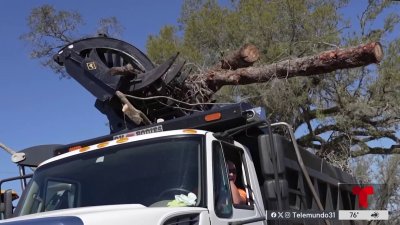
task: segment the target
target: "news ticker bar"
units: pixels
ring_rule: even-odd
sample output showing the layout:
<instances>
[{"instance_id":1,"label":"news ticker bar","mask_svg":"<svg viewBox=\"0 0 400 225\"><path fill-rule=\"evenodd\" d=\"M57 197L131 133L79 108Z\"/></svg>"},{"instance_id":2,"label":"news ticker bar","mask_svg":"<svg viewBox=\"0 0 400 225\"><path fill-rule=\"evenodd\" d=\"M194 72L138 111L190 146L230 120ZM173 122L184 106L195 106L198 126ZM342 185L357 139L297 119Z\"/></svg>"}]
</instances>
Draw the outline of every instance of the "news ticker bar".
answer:
<instances>
[{"instance_id":1,"label":"news ticker bar","mask_svg":"<svg viewBox=\"0 0 400 225\"><path fill-rule=\"evenodd\" d=\"M389 220L389 214L387 210L350 210L328 211L296 211L292 210L288 211L284 211L266 210L266 216L267 220Z\"/></svg>"}]
</instances>

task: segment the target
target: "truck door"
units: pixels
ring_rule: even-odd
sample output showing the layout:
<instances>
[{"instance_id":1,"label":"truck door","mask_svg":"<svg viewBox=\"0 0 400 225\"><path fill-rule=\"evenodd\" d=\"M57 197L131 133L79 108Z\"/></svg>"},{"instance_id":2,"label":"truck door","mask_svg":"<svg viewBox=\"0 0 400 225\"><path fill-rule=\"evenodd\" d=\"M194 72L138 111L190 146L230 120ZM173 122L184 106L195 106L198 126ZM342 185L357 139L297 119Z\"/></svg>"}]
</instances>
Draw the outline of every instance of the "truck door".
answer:
<instances>
[{"instance_id":1,"label":"truck door","mask_svg":"<svg viewBox=\"0 0 400 225\"><path fill-rule=\"evenodd\" d=\"M211 151L207 155L207 161L212 162L208 168L207 172L208 176L208 183L213 185L208 185L208 204L210 211L211 224L227 224L232 222L236 222L254 219L258 218L258 222L252 224L263 224L262 218L265 218L265 213L262 206L254 204L255 196L253 189L254 183L250 182L254 179L249 176L248 166L249 160L246 159L244 149L232 144L227 143L217 140L213 140L206 144ZM239 202L234 200L232 191L238 191L238 189L243 200ZM233 171L235 174L235 180L232 180ZM233 181L236 186L231 186Z\"/></svg>"}]
</instances>

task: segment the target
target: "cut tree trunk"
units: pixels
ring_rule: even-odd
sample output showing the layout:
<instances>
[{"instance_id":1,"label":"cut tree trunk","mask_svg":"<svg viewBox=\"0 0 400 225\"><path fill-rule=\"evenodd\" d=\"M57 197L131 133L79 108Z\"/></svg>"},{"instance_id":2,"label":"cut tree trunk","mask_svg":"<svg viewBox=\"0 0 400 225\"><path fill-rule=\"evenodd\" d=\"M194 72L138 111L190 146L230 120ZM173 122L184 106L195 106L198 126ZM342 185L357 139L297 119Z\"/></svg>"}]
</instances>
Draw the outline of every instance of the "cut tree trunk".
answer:
<instances>
[{"instance_id":1,"label":"cut tree trunk","mask_svg":"<svg viewBox=\"0 0 400 225\"><path fill-rule=\"evenodd\" d=\"M239 68L242 68L251 66L259 59L260 55L258 48L254 45L250 44L247 44L238 50L230 54L226 57L222 59L220 63L215 67L214 68L218 69L222 69L235 70Z\"/></svg>"},{"instance_id":2,"label":"cut tree trunk","mask_svg":"<svg viewBox=\"0 0 400 225\"><path fill-rule=\"evenodd\" d=\"M282 79L283 78L289 78L297 76L309 76L332 72L339 69L345 69L358 67L380 62L383 57L383 51L380 43L376 42L370 43L350 48L332 50L323 52L316 55L282 61L275 63L256 67L240 68L236 70L230 70L212 69L202 75L207 85L211 90L216 91L225 85L241 85L266 82L274 78ZM234 62L230 62L230 64L235 64Z\"/></svg>"}]
</instances>

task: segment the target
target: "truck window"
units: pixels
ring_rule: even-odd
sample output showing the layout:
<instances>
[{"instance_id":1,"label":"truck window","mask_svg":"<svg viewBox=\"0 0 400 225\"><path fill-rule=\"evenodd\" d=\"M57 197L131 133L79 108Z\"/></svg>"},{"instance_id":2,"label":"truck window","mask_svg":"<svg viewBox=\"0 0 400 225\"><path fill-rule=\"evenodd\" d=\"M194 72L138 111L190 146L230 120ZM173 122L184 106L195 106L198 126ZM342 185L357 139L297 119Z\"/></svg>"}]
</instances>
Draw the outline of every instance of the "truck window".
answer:
<instances>
[{"instance_id":1,"label":"truck window","mask_svg":"<svg viewBox=\"0 0 400 225\"><path fill-rule=\"evenodd\" d=\"M138 204L148 207L164 207L175 200L175 195L194 193L196 198L189 206L204 206L205 202L202 187L203 173L202 168L203 162L203 141L202 136L186 135L180 135L139 141L86 152L51 162L38 168L26 192L26 196L22 199L17 210L17 215L23 215L67 208L124 204Z\"/></svg>"},{"instance_id":2,"label":"truck window","mask_svg":"<svg viewBox=\"0 0 400 225\"><path fill-rule=\"evenodd\" d=\"M45 211L50 211L60 209L72 208L76 207L77 197L77 185L73 183L66 182L60 181L55 181L49 180L47 183L46 194L44 202L45 206L44 212Z\"/></svg>"},{"instance_id":3,"label":"truck window","mask_svg":"<svg viewBox=\"0 0 400 225\"><path fill-rule=\"evenodd\" d=\"M235 191L239 193L241 201L236 203L234 200L234 207L244 209L252 209L253 201L253 197L251 193L251 188L248 175L245 168L245 161L243 156L244 154L242 149L233 145L228 143L222 142L222 146L225 159L227 163L228 177L232 178L234 175L234 182L235 186L231 187L231 192ZM233 191L232 189L237 189Z\"/></svg>"},{"instance_id":4,"label":"truck window","mask_svg":"<svg viewBox=\"0 0 400 225\"><path fill-rule=\"evenodd\" d=\"M228 176L223 153L221 143L217 141L213 141L213 170L214 192L214 204L215 212L218 217L224 218L228 218L232 216L232 200L230 192Z\"/></svg>"}]
</instances>

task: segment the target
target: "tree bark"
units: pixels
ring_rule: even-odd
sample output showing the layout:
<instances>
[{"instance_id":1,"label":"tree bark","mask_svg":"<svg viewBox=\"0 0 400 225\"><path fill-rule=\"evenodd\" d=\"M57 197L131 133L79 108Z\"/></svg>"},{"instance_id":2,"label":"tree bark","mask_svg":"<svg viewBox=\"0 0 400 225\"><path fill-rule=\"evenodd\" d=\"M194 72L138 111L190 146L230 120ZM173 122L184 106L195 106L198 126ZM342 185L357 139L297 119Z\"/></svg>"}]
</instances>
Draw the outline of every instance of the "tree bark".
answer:
<instances>
[{"instance_id":1,"label":"tree bark","mask_svg":"<svg viewBox=\"0 0 400 225\"><path fill-rule=\"evenodd\" d=\"M376 42L370 43L350 48L332 50L323 52L316 55L287 60L267 65L256 67L240 68L236 70L220 70L213 69L208 71L204 76L208 87L213 90L216 91L225 85L241 85L266 82L274 78L282 79L283 78L289 78L297 76L309 76L332 72L339 69L345 69L358 67L380 62L383 57L383 51L380 43ZM233 61L231 64L235 64Z\"/></svg>"}]
</instances>

